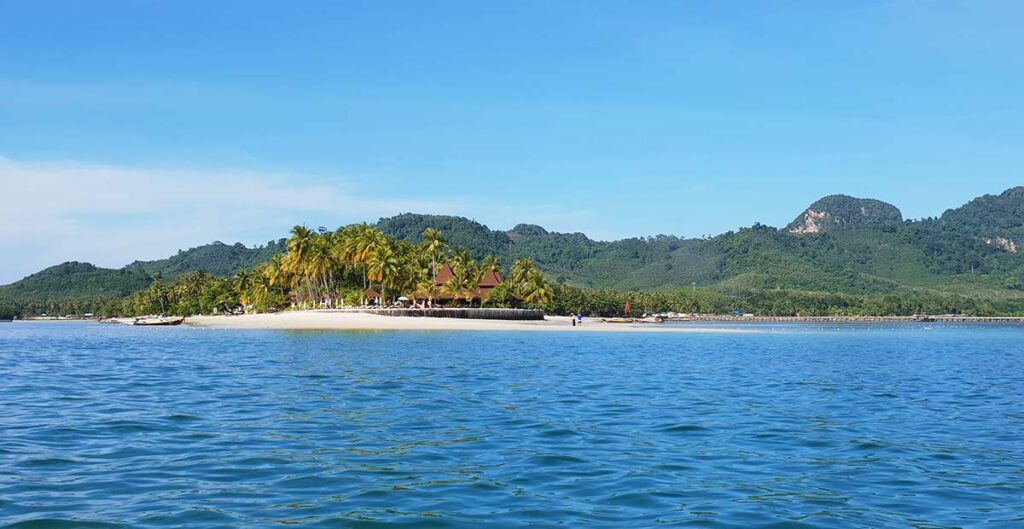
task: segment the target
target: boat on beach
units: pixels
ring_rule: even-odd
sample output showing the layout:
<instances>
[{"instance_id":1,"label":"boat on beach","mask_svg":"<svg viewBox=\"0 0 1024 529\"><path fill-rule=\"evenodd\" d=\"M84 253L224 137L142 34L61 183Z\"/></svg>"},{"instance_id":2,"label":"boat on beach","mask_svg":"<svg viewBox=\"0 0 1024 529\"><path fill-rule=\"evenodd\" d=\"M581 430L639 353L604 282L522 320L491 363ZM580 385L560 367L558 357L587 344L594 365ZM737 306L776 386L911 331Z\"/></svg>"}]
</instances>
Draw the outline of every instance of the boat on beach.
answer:
<instances>
[{"instance_id":1,"label":"boat on beach","mask_svg":"<svg viewBox=\"0 0 1024 529\"><path fill-rule=\"evenodd\" d=\"M633 318L614 317L612 318L603 318L602 321L606 323L632 323L636 320Z\"/></svg>"},{"instance_id":2,"label":"boat on beach","mask_svg":"<svg viewBox=\"0 0 1024 529\"><path fill-rule=\"evenodd\" d=\"M183 317L166 317L158 316L156 317L145 317L136 319L131 325L138 326L168 326L179 325L183 323L185 318Z\"/></svg>"},{"instance_id":3,"label":"boat on beach","mask_svg":"<svg viewBox=\"0 0 1024 529\"><path fill-rule=\"evenodd\" d=\"M132 325L140 318L132 317L114 317L110 318L102 318L96 321L101 324L115 324Z\"/></svg>"}]
</instances>

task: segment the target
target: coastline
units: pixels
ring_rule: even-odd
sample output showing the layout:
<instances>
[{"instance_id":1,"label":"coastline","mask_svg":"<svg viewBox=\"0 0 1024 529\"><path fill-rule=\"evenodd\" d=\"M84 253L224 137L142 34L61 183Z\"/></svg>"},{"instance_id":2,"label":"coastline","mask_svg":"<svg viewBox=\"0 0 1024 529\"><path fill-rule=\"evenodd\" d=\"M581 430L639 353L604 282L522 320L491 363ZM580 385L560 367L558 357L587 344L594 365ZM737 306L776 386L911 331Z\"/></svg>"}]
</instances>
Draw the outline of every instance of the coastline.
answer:
<instances>
[{"instance_id":1,"label":"coastline","mask_svg":"<svg viewBox=\"0 0 1024 529\"><path fill-rule=\"evenodd\" d=\"M315 330L391 330L486 331L578 332L632 332L665 333L751 333L756 331L746 329L694 328L674 326L668 327L655 324L620 324L603 322L596 318L586 318L582 326L573 327L568 316L546 316L544 320L534 321L385 316L365 313L341 312L290 311L274 314L253 314L233 316L193 316L185 319L185 325L208 328L238 329Z\"/></svg>"}]
</instances>

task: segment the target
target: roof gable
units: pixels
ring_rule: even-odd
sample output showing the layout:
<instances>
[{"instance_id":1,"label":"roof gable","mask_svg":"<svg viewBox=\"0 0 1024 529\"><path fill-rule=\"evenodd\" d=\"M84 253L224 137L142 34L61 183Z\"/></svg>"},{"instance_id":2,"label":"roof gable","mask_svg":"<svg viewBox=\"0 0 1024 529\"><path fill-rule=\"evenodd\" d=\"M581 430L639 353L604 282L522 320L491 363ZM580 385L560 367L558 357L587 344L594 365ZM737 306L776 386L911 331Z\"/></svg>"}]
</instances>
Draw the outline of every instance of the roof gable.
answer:
<instances>
[{"instance_id":1,"label":"roof gable","mask_svg":"<svg viewBox=\"0 0 1024 529\"><path fill-rule=\"evenodd\" d=\"M493 287L503 283L500 273L495 270L488 270L483 276L479 282L478 285L482 287Z\"/></svg>"},{"instance_id":2,"label":"roof gable","mask_svg":"<svg viewBox=\"0 0 1024 529\"><path fill-rule=\"evenodd\" d=\"M451 267L448 263L445 263L437 273L434 279L434 284L438 286L443 285L447 283L454 278L454 274Z\"/></svg>"}]
</instances>

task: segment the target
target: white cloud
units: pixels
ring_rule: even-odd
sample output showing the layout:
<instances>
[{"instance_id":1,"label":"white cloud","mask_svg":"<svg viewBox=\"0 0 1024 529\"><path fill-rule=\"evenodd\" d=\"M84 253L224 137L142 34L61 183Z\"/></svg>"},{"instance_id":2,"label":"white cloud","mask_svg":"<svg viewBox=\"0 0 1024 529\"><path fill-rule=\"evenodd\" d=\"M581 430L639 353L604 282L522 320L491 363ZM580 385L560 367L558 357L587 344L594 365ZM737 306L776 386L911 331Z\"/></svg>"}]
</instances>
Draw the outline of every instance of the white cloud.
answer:
<instances>
[{"instance_id":1,"label":"white cloud","mask_svg":"<svg viewBox=\"0 0 1024 529\"><path fill-rule=\"evenodd\" d=\"M137 259L159 259L176 251L215 240L255 242L281 237L291 225L319 219L331 221L335 225L408 211L450 213L458 209L453 203L357 196L332 186L308 183L310 179L280 174L246 172L159 170L130 168L72 162L23 162L0 157L0 190L5 198L0 213L0 284L7 284L42 268L68 260L88 261L101 266L118 267Z\"/></svg>"}]
</instances>

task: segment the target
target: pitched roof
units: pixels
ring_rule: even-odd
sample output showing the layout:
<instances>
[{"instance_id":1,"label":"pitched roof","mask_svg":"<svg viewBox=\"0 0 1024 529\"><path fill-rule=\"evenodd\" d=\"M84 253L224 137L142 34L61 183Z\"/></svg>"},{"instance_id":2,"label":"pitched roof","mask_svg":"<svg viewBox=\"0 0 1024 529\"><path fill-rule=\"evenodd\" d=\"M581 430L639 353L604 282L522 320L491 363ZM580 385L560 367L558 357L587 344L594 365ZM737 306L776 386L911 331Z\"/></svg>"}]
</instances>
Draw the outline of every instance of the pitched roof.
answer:
<instances>
[{"instance_id":1,"label":"pitched roof","mask_svg":"<svg viewBox=\"0 0 1024 529\"><path fill-rule=\"evenodd\" d=\"M437 273L434 279L434 285L439 286L444 285L454 278L454 274L449 264L445 263Z\"/></svg>"},{"instance_id":2,"label":"pitched roof","mask_svg":"<svg viewBox=\"0 0 1024 529\"><path fill-rule=\"evenodd\" d=\"M364 292L364 296L371 299L380 297L382 295L381 294L372 288L367 288Z\"/></svg>"},{"instance_id":3,"label":"pitched roof","mask_svg":"<svg viewBox=\"0 0 1024 529\"><path fill-rule=\"evenodd\" d=\"M488 270L481 279L478 284L481 287L493 287L503 283L501 275L495 270Z\"/></svg>"}]
</instances>

